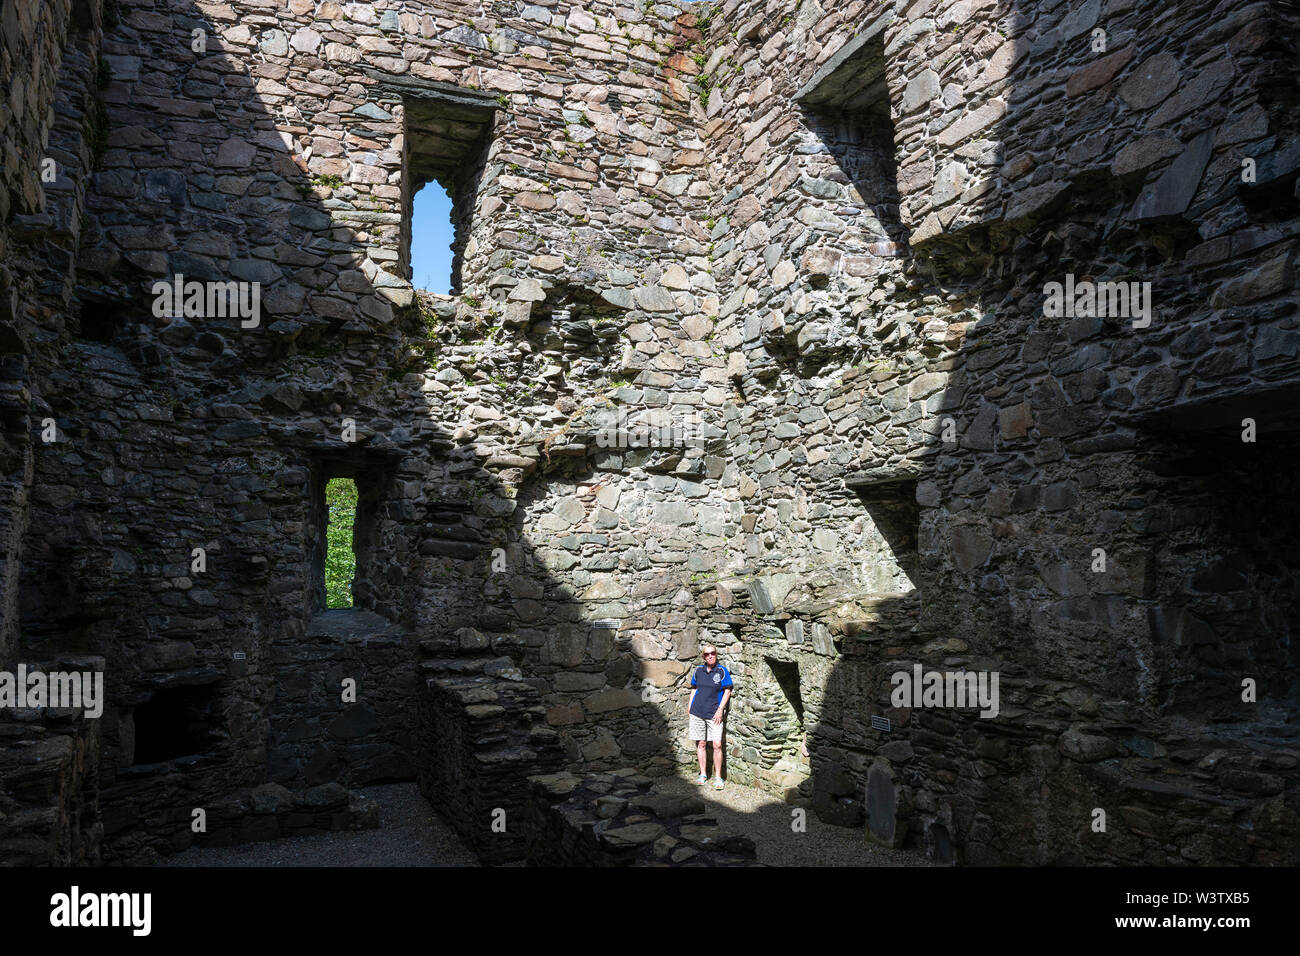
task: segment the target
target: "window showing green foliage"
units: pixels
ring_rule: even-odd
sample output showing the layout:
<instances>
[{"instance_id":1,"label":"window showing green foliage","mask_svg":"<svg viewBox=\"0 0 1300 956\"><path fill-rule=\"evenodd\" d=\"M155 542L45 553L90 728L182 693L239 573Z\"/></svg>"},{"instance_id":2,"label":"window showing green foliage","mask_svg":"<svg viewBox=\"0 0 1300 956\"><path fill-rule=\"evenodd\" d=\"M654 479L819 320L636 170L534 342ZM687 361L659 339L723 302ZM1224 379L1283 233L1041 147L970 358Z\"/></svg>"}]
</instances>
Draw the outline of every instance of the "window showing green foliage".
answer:
<instances>
[{"instance_id":1,"label":"window showing green foliage","mask_svg":"<svg viewBox=\"0 0 1300 956\"><path fill-rule=\"evenodd\" d=\"M356 569L356 558L353 549L353 532L356 515L358 493L354 480L345 478L338 478L327 481L325 492L328 515L325 569L326 608L345 608L353 606L351 587Z\"/></svg>"}]
</instances>

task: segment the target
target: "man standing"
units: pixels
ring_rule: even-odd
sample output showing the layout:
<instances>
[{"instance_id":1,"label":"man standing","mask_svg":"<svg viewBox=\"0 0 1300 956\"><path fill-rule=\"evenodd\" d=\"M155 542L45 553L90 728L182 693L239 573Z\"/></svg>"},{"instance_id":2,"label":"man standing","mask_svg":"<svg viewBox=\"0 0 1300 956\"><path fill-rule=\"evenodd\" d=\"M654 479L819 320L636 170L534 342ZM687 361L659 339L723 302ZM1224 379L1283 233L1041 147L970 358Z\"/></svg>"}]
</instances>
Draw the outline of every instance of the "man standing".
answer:
<instances>
[{"instance_id":1,"label":"man standing","mask_svg":"<svg viewBox=\"0 0 1300 956\"><path fill-rule=\"evenodd\" d=\"M706 771L706 740L713 743L714 789L721 790L724 786L721 773L722 757L722 741L725 711L732 692L733 682L729 671L718 663L716 647L707 644L701 647L704 663L696 668L691 680L693 690L688 708L690 739L696 741L699 770L696 784L705 784L708 779Z\"/></svg>"}]
</instances>

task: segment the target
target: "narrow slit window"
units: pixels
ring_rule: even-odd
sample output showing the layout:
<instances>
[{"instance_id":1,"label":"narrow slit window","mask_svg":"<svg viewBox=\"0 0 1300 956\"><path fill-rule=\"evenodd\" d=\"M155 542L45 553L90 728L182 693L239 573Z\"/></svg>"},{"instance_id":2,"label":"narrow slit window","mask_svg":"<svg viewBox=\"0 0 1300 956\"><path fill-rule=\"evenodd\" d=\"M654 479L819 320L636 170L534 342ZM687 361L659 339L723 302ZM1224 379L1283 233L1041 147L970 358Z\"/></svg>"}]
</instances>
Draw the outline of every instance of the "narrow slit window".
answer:
<instances>
[{"instance_id":1,"label":"narrow slit window","mask_svg":"<svg viewBox=\"0 0 1300 956\"><path fill-rule=\"evenodd\" d=\"M350 478L333 478L326 483L325 494L327 513L325 575L326 607L330 609L353 607L353 584L355 579L357 563L354 547L354 534L358 501L358 493L355 481Z\"/></svg>"},{"instance_id":2,"label":"narrow slit window","mask_svg":"<svg viewBox=\"0 0 1300 956\"><path fill-rule=\"evenodd\" d=\"M406 78L388 82L403 98L405 145L402 186L403 212L399 251L400 263L414 287L440 294L459 294L464 281L465 257L472 252L473 221L481 187L491 189L495 173L488 175L487 166L496 114L502 105L494 96L444 83Z\"/></svg>"}]
</instances>

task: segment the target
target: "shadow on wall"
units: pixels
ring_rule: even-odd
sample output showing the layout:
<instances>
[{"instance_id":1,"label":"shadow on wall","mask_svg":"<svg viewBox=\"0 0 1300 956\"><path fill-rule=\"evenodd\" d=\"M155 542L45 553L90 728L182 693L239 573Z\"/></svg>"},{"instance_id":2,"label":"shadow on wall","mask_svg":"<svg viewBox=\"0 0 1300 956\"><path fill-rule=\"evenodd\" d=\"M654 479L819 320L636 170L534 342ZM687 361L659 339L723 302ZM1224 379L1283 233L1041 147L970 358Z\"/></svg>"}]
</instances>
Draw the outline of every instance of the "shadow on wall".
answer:
<instances>
[{"instance_id":1,"label":"shadow on wall","mask_svg":"<svg viewBox=\"0 0 1300 956\"><path fill-rule=\"evenodd\" d=\"M904 467L869 459L842 480L858 489L915 484L914 594L867 594L848 620L822 608L752 608L769 621L799 620L800 641L822 620L836 648L824 676L789 635L745 622L746 652L778 674L798 661L816 805L827 819L865 825L877 842L923 846L936 860L972 863L1294 863L1293 745L1297 715L1295 549L1287 542L1297 514L1288 496L1300 436L1282 414L1300 377L1292 337L1296 207L1296 18L1290 4L1236 11L1225 20L1209 2L1161 11L1163 29L1146 30L1150 8L1100 21L1100 4L1005 12L1000 39L980 25L962 25L963 44L995 40L988 73L1014 77L993 103L981 82L948 127L901 153L901 202L913 234L904 297L949 302L949 322L963 324L942 390L890 418L916 451ZM921 672L999 675L997 716L944 706L893 706L891 677ZM1047 304L1048 284L1109 282L1137 283L1093 314L1056 313ZM802 102L832 156L845 139L835 105L858 108L855 89L839 89L827 103ZM895 552L913 538L894 529L868 506ZM1242 156L1256 157L1257 182L1241 182ZM904 83L889 65L895 117ZM1244 417L1258 425L1258 440L1242 443ZM1254 188L1279 199L1267 213ZM947 205L941 217L924 215L930 201ZM1242 700L1247 677L1258 699ZM794 738L776 725L783 748Z\"/></svg>"},{"instance_id":2,"label":"shadow on wall","mask_svg":"<svg viewBox=\"0 0 1300 956\"><path fill-rule=\"evenodd\" d=\"M883 843L913 839L937 858L972 863L1293 863L1296 814L1273 797L1298 785L1284 755L1297 727L1297 553L1287 537L1298 516L1289 496L1300 434L1277 410L1300 376L1294 352L1272 344L1295 319L1284 268L1296 255L1296 11L1286 5L1238 12L1225 22L1207 2L1159 13L1183 22L1151 33L1140 10L1101 22L1098 4L1059 7L1053 14L1012 5L994 61L1014 77L998 111L975 100L931 143L936 191L953 176L970 185L953 219L913 247L915 274L933 277L915 293L952 297L976 322L966 331L943 394L928 407L930 440L917 472L920 626L914 634L837 660L825 689L827 721L808 738L820 791L864 802L869 832ZM918 665L926 671L1000 673L1001 711L993 719L947 708L890 707L890 675ZM1148 284L1152 314L1051 315L1045 285L1109 281ZM886 716L892 730L851 734L847 707L860 701L864 667L875 706L852 717ZM1252 192L1258 185L1288 199L1265 216ZM1240 182L1243 155L1266 171L1254 185ZM1064 79L1064 97L1042 95L1053 75ZM1260 427L1256 443L1242 443L1246 416ZM1072 147L1042 154L1054 130ZM1243 702L1242 679L1257 683L1258 701ZM1271 769L1267 782L1250 775L1261 760ZM1188 781L1187 764L1212 773Z\"/></svg>"},{"instance_id":3,"label":"shadow on wall","mask_svg":"<svg viewBox=\"0 0 1300 956\"><path fill-rule=\"evenodd\" d=\"M108 860L137 861L203 841L216 843L288 832L246 825L259 804L284 799L267 781L298 787L411 778L420 762L462 773L496 759L507 775L446 781L461 803L436 807L451 817L503 802L496 791L517 786L558 746L540 703L562 696L581 716L570 737L592 730L582 691L560 689L556 676L574 669L624 674L631 654L625 645L588 637L583 606L535 559L511 518L523 473L484 467L471 440L452 440L446 399L429 387L428 362L443 344L397 285L363 269L368 249L397 247L399 229L350 216L371 195L369 177L316 175L307 154L335 155L333 133L342 129L381 142L402 132L401 96L378 93L368 77L329 73L331 119L316 128L311 97L253 93L249 46L223 49L220 24L180 0L150 7L128 5L106 39L108 143L90 185L89 220L80 250L80 329L65 342L65 364L41 387L62 438L37 449L37 482L22 580L24 657L93 650L108 658L99 794ZM356 612L346 621L319 614L324 517L317 492L336 473L362 477L365 516ZM221 295L230 281L261 313L214 317L211 305L173 317L158 315L153 284L183 277ZM454 689L439 697L464 751L447 757L448 740L421 738L414 713L418 689L446 679ZM485 738L485 699L507 699L508 746ZM644 707L643 737L666 740L652 708ZM274 55L285 35L274 28L260 35L261 49ZM491 831L491 817L456 820L463 832ZM190 831L195 806L208 812L207 837ZM206 33L206 53L189 48L194 29ZM442 305L449 336L456 331L453 305ZM462 380L463 402L487 399ZM401 161L379 155L398 181ZM136 167L139 150L151 150L151 166Z\"/></svg>"}]
</instances>

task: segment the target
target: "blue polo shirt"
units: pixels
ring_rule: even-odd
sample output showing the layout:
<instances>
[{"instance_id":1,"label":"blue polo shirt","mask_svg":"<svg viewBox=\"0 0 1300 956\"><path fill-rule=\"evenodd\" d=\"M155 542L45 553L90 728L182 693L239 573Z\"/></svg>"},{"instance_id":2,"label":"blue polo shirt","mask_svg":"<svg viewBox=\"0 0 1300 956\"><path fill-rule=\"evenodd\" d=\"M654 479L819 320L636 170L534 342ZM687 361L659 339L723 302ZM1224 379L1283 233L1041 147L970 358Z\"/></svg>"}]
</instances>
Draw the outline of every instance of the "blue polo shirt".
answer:
<instances>
[{"instance_id":1,"label":"blue polo shirt","mask_svg":"<svg viewBox=\"0 0 1300 956\"><path fill-rule=\"evenodd\" d=\"M706 665L700 664L695 670L692 676L690 686L697 689L689 713L709 721L716 712L724 691L734 685L728 669L718 663L710 672Z\"/></svg>"}]
</instances>

